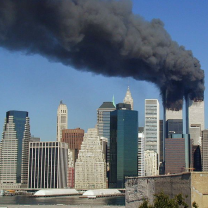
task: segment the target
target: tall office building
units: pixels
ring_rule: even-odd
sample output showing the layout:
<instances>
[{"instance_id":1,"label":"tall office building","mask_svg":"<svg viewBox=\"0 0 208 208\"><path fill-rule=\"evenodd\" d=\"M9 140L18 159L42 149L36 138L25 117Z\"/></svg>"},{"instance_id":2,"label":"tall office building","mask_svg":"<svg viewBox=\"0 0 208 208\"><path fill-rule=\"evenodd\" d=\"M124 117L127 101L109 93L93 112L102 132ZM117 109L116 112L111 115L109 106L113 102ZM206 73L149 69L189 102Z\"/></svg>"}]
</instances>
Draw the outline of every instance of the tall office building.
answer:
<instances>
[{"instance_id":1,"label":"tall office building","mask_svg":"<svg viewBox=\"0 0 208 208\"><path fill-rule=\"evenodd\" d=\"M159 146L159 124L159 103L157 99L146 99L145 102L145 152L146 150L155 151L158 155L158 162L159 160L159 153L160 155Z\"/></svg>"},{"instance_id":2,"label":"tall office building","mask_svg":"<svg viewBox=\"0 0 208 208\"><path fill-rule=\"evenodd\" d=\"M204 130L205 126L204 121L204 101L195 102L191 100L189 100L188 107L188 114L189 122L188 120L189 126L189 127L197 125L200 125L201 129L201 131Z\"/></svg>"},{"instance_id":3,"label":"tall office building","mask_svg":"<svg viewBox=\"0 0 208 208\"><path fill-rule=\"evenodd\" d=\"M166 122L166 138L170 138L171 136L171 134L183 134L183 120L181 119L168 119Z\"/></svg>"},{"instance_id":4,"label":"tall office building","mask_svg":"<svg viewBox=\"0 0 208 208\"><path fill-rule=\"evenodd\" d=\"M133 110L133 99L131 95L131 93L129 87L128 85L128 87L125 98L124 97L123 103L128 104L132 105L131 106L131 110Z\"/></svg>"},{"instance_id":5,"label":"tall office building","mask_svg":"<svg viewBox=\"0 0 208 208\"><path fill-rule=\"evenodd\" d=\"M68 110L66 105L62 103L64 102L60 101L60 104L57 111L57 141L61 141L62 135L62 131L63 129L67 129L68 127Z\"/></svg>"},{"instance_id":6,"label":"tall office building","mask_svg":"<svg viewBox=\"0 0 208 208\"><path fill-rule=\"evenodd\" d=\"M171 138L166 138L165 145L166 143L165 152L165 159L166 157L165 164L165 173L168 174L175 174L188 171L190 170L192 162L192 153L191 155L192 150L192 146L189 134L173 134L172 133Z\"/></svg>"},{"instance_id":7,"label":"tall office building","mask_svg":"<svg viewBox=\"0 0 208 208\"><path fill-rule=\"evenodd\" d=\"M202 170L204 171L208 171L208 130L203 130L202 133Z\"/></svg>"},{"instance_id":8,"label":"tall office building","mask_svg":"<svg viewBox=\"0 0 208 208\"><path fill-rule=\"evenodd\" d=\"M160 129L159 127L160 142L160 162L163 162L163 120L159 120L159 125Z\"/></svg>"},{"instance_id":9,"label":"tall office building","mask_svg":"<svg viewBox=\"0 0 208 208\"><path fill-rule=\"evenodd\" d=\"M84 130L79 128L75 128L77 129L66 129L62 130L62 137L61 141L67 143L69 147L69 148L72 152L73 156L73 161L75 162L78 157L79 150L81 149L81 145L83 140L84 134Z\"/></svg>"},{"instance_id":10,"label":"tall office building","mask_svg":"<svg viewBox=\"0 0 208 208\"><path fill-rule=\"evenodd\" d=\"M138 139L138 176L144 176L144 144L145 140L144 135L144 128L142 127L139 128Z\"/></svg>"},{"instance_id":11,"label":"tall office building","mask_svg":"<svg viewBox=\"0 0 208 208\"><path fill-rule=\"evenodd\" d=\"M173 111L169 109L166 109L166 121L170 119L183 119L183 114L182 109L180 110L178 110L174 111L176 110Z\"/></svg>"},{"instance_id":12,"label":"tall office building","mask_svg":"<svg viewBox=\"0 0 208 208\"><path fill-rule=\"evenodd\" d=\"M29 145L29 166L28 173L28 188L63 188L67 187L67 179L68 157L68 144L61 142L55 141L57 142L30 142Z\"/></svg>"},{"instance_id":13,"label":"tall office building","mask_svg":"<svg viewBox=\"0 0 208 208\"><path fill-rule=\"evenodd\" d=\"M158 156L156 152L152 150L147 150L145 151L144 152L144 171L145 169L144 174L146 176L153 176L158 175Z\"/></svg>"},{"instance_id":14,"label":"tall office building","mask_svg":"<svg viewBox=\"0 0 208 208\"><path fill-rule=\"evenodd\" d=\"M88 132L84 134L84 139L81 146L81 150L79 152L78 158L75 164L75 188L78 189L102 189L107 188L106 166L106 162L104 157L102 144L103 144L99 136L96 128L91 128L93 129L88 129Z\"/></svg>"},{"instance_id":15,"label":"tall office building","mask_svg":"<svg viewBox=\"0 0 208 208\"><path fill-rule=\"evenodd\" d=\"M138 151L138 112L131 110L130 104L121 104L116 105L116 110L110 113L110 164L109 187L112 188L124 188L125 184L125 176L137 176L138 172L138 165L137 161Z\"/></svg>"},{"instance_id":16,"label":"tall office building","mask_svg":"<svg viewBox=\"0 0 208 208\"><path fill-rule=\"evenodd\" d=\"M31 137L30 132L30 128L29 121L28 112L22 111L9 111L6 113L6 117L3 129L1 145L0 164L0 184L2 188L12 188L25 187L27 186L28 170L28 149L30 137Z\"/></svg>"},{"instance_id":17,"label":"tall office building","mask_svg":"<svg viewBox=\"0 0 208 208\"><path fill-rule=\"evenodd\" d=\"M106 147L107 152L105 153L107 165L107 170L109 170L109 165L110 155L109 150L110 152L110 112L114 111L116 108L113 102L103 102L103 103L97 110L97 124L98 134L100 137L104 137L107 138L107 149ZM114 101L114 98L113 99Z\"/></svg>"}]
</instances>

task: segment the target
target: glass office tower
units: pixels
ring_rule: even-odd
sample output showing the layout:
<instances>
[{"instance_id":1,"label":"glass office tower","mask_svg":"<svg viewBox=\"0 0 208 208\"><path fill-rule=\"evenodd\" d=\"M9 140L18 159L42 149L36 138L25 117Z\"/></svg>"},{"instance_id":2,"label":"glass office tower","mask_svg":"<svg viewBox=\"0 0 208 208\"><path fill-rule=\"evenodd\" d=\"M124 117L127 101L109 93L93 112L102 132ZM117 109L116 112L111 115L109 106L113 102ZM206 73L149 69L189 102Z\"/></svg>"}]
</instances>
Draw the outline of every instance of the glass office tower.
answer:
<instances>
[{"instance_id":1,"label":"glass office tower","mask_svg":"<svg viewBox=\"0 0 208 208\"><path fill-rule=\"evenodd\" d=\"M125 176L137 176L138 170L137 158L138 148L138 112L136 111L130 110L131 108L130 104L117 104L117 110L110 113L110 171L109 184L109 188L125 188Z\"/></svg>"}]
</instances>

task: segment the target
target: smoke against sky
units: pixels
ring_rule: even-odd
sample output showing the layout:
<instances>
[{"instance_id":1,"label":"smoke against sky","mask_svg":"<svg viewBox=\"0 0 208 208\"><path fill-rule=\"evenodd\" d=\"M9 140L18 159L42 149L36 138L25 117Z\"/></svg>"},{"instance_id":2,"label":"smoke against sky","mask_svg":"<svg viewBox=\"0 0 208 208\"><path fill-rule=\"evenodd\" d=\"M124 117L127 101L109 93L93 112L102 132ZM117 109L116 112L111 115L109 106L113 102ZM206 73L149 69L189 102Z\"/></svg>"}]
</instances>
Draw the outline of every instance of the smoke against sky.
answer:
<instances>
[{"instance_id":1,"label":"smoke against sky","mask_svg":"<svg viewBox=\"0 0 208 208\"><path fill-rule=\"evenodd\" d=\"M131 1L123 0L119 1L77 0L61 0L57 1L45 0L0 0L0 46L8 49L12 51L23 51L27 54L40 54L53 61L60 62L66 65L72 66L78 70L89 71L106 76L131 77L137 80L143 80L155 83L160 90L161 94L167 96L167 101L166 106L172 109L177 108L181 108L181 101L185 95L190 94L191 99L203 99L204 89L204 72L201 68L199 61L192 55L192 52L174 42L164 28L163 22L158 19L154 19L150 22L146 21L141 17L132 13L132 5Z\"/></svg>"}]
</instances>

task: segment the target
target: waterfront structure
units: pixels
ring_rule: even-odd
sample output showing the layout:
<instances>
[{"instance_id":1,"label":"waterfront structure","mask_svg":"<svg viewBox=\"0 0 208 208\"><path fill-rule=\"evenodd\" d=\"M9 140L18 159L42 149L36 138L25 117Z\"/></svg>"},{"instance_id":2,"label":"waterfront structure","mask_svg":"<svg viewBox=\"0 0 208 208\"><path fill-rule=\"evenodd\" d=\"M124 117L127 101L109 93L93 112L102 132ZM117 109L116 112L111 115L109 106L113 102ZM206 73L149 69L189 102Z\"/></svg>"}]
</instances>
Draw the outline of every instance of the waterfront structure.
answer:
<instances>
[{"instance_id":1,"label":"waterfront structure","mask_svg":"<svg viewBox=\"0 0 208 208\"><path fill-rule=\"evenodd\" d=\"M192 146L189 134L173 134L172 133L171 138L166 138L165 143L166 144L165 151L165 159L166 157L165 164L165 173L168 174L175 174L187 171L189 171L191 167L192 161L192 154L191 156L192 150Z\"/></svg>"},{"instance_id":2,"label":"waterfront structure","mask_svg":"<svg viewBox=\"0 0 208 208\"><path fill-rule=\"evenodd\" d=\"M144 176L144 144L145 140L144 135L144 127L143 130L140 128L142 127L138 128L142 131L139 131L138 136L138 176Z\"/></svg>"},{"instance_id":3,"label":"waterfront structure","mask_svg":"<svg viewBox=\"0 0 208 208\"><path fill-rule=\"evenodd\" d=\"M100 189L107 188L106 166L105 155L104 157L102 143L101 139L98 135L97 128L90 128L92 129L88 129L87 133L85 133L83 141L79 153L78 158L75 163L75 188L78 189Z\"/></svg>"},{"instance_id":4,"label":"waterfront structure","mask_svg":"<svg viewBox=\"0 0 208 208\"><path fill-rule=\"evenodd\" d=\"M131 110L133 110L133 99L131 95L131 93L129 87L130 86L128 86L125 98L124 97L123 103L128 104L132 105L131 106Z\"/></svg>"},{"instance_id":5,"label":"waterfront structure","mask_svg":"<svg viewBox=\"0 0 208 208\"><path fill-rule=\"evenodd\" d=\"M208 171L208 130L203 130L202 133L202 170L204 171Z\"/></svg>"},{"instance_id":6,"label":"waterfront structure","mask_svg":"<svg viewBox=\"0 0 208 208\"><path fill-rule=\"evenodd\" d=\"M131 108L130 104L120 103L116 105L116 110L110 113L110 164L109 187L112 188L124 188L125 176L137 176L138 172L138 165L137 161L138 151L138 112L136 111L130 110Z\"/></svg>"},{"instance_id":7,"label":"waterfront structure","mask_svg":"<svg viewBox=\"0 0 208 208\"><path fill-rule=\"evenodd\" d=\"M0 188L18 188L27 186L28 170L28 148L30 137L30 126L29 121L28 112L24 111L16 111L12 110L7 112L5 121L3 129L2 138L0 145L1 150L0 151Z\"/></svg>"},{"instance_id":8,"label":"waterfront structure","mask_svg":"<svg viewBox=\"0 0 208 208\"><path fill-rule=\"evenodd\" d=\"M145 99L145 151L149 150L150 151L156 151L154 152L158 155L157 156L158 165L156 166L157 170L153 170L150 172L156 172L156 175L159 174L159 165L160 157L159 159L160 153L160 139L159 124L160 126L159 119L159 103L157 99Z\"/></svg>"},{"instance_id":9,"label":"waterfront structure","mask_svg":"<svg viewBox=\"0 0 208 208\"><path fill-rule=\"evenodd\" d=\"M207 207L208 201L207 192L208 194L208 172L188 172L184 173L169 175L153 176L145 177L126 177L125 206L126 208L139 207L144 201L146 198L150 204L153 204L154 199L156 194L160 194L162 192L172 198L179 194L179 193L183 195L185 201L188 205L188 207L192 207L194 201L196 203L198 208L203 208Z\"/></svg>"},{"instance_id":10,"label":"waterfront structure","mask_svg":"<svg viewBox=\"0 0 208 208\"><path fill-rule=\"evenodd\" d=\"M75 128L77 129L66 129L62 130L62 137L61 141L67 143L69 148L73 153L73 161L76 162L76 160L78 157L79 150L81 149L81 145L83 140L84 134L84 130L79 128Z\"/></svg>"},{"instance_id":11,"label":"waterfront structure","mask_svg":"<svg viewBox=\"0 0 208 208\"><path fill-rule=\"evenodd\" d=\"M159 174L158 169L158 163L157 159L158 157L156 152L152 150L147 150L145 151L144 152L144 165L145 163L144 167L145 171L144 172L144 176L150 176L157 175Z\"/></svg>"},{"instance_id":12,"label":"waterfront structure","mask_svg":"<svg viewBox=\"0 0 208 208\"><path fill-rule=\"evenodd\" d=\"M67 129L68 127L68 110L66 105L62 103L64 102L60 101L60 105L58 106L57 115L57 141L61 141L62 135L62 131L63 129Z\"/></svg>"},{"instance_id":13,"label":"waterfront structure","mask_svg":"<svg viewBox=\"0 0 208 208\"><path fill-rule=\"evenodd\" d=\"M66 188L67 186L67 179L68 157L68 144L61 142L55 141L57 142L30 142L29 145L29 157L28 180L28 188Z\"/></svg>"}]
</instances>

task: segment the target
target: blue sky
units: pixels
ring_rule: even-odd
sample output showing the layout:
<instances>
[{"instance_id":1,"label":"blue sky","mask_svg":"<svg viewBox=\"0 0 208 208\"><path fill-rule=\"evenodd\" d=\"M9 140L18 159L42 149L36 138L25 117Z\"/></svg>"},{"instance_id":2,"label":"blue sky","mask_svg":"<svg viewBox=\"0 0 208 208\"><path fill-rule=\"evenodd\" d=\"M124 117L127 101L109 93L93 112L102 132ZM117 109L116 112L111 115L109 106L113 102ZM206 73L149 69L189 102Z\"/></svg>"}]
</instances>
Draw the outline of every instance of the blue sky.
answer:
<instances>
[{"instance_id":1,"label":"blue sky","mask_svg":"<svg viewBox=\"0 0 208 208\"><path fill-rule=\"evenodd\" d=\"M78 127L86 129L94 127L96 123L96 109L105 101L111 101L114 94L116 103L123 101L128 86L129 84L134 102L134 109L139 111L139 126L144 126L144 99L159 99L160 105L162 107L159 91L153 84L126 78L111 78L93 74L88 72L81 72L61 64L48 61L47 59L38 55L26 55L21 52L10 52L0 47L0 69L1 73L0 80L1 97L0 108L0 127L2 133L5 115L7 110L21 110L29 112L32 135L40 137L42 141L56 141L56 116L57 110L60 100L68 106L68 128L74 128ZM164 22L165 28L174 40L187 49L192 51L195 57L200 61L202 69L205 69L205 88L207 82L206 71L208 64L208 40L208 20L208 2L204 0L199 1L195 0L173 0L133 0L133 12L143 17L145 20L150 21L154 18L159 18ZM207 92L205 90L205 107L206 107ZM208 112L205 108L205 121Z\"/></svg>"}]
</instances>

